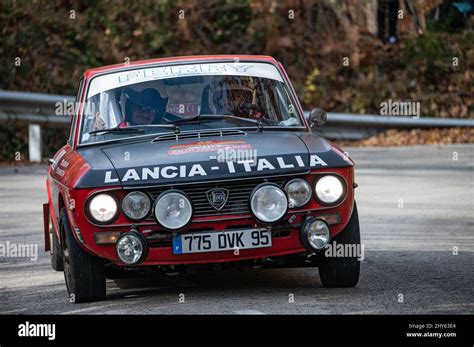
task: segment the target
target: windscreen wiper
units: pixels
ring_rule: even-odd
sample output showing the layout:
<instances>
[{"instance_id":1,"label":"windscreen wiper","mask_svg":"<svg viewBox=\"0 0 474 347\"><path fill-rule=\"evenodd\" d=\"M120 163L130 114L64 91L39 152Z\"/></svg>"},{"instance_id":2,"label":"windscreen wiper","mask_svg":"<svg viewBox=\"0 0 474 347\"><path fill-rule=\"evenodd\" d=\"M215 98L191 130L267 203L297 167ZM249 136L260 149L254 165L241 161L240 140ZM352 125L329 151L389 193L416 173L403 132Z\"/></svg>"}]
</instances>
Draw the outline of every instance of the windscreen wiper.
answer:
<instances>
[{"instance_id":1,"label":"windscreen wiper","mask_svg":"<svg viewBox=\"0 0 474 347\"><path fill-rule=\"evenodd\" d=\"M151 128L155 127L158 128L166 128L173 129L173 131L177 134L181 133L180 132L178 125L174 124L148 124L146 125L142 125L128 126L124 129L130 128L131 129L140 129L148 127Z\"/></svg>"},{"instance_id":2,"label":"windscreen wiper","mask_svg":"<svg viewBox=\"0 0 474 347\"><path fill-rule=\"evenodd\" d=\"M213 121L223 119L234 119L244 121L250 123L257 124L258 128L256 128L260 131L264 130L263 129L263 124L261 120L259 120L248 118L240 117L232 115L199 115L194 117L186 119L182 119L170 122L170 123L174 124L195 123L201 122L204 121Z\"/></svg>"},{"instance_id":3,"label":"windscreen wiper","mask_svg":"<svg viewBox=\"0 0 474 347\"><path fill-rule=\"evenodd\" d=\"M145 132L144 128L148 127L165 128L173 129L175 133L179 133L180 131L179 127L177 125L173 124L148 124L146 125L139 125L122 127L118 127L103 129L95 130L88 133L89 135L98 133L121 132L127 133L128 132Z\"/></svg>"},{"instance_id":4,"label":"windscreen wiper","mask_svg":"<svg viewBox=\"0 0 474 347\"><path fill-rule=\"evenodd\" d=\"M126 133L129 132L144 132L144 130L142 129L127 127L119 128L121 127L116 127L114 128L108 128L95 130L91 131L88 133L89 135L101 133L105 133L122 132Z\"/></svg>"}]
</instances>

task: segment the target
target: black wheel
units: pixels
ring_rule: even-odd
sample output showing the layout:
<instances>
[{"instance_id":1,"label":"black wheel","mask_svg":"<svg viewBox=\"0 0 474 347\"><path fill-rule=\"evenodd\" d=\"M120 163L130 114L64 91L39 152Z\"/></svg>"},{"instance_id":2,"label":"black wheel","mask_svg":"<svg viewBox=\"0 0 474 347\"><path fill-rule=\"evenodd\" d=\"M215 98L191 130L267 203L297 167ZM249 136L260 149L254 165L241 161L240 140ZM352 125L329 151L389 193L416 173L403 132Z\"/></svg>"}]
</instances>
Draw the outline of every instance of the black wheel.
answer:
<instances>
[{"instance_id":1,"label":"black wheel","mask_svg":"<svg viewBox=\"0 0 474 347\"><path fill-rule=\"evenodd\" d=\"M105 271L104 263L101 259L91 255L82 250L72 233L68 220L65 208L62 208L60 218L61 231L65 241L63 244L63 261L65 280L70 300L73 303L80 303L101 300L105 298L106 294Z\"/></svg>"},{"instance_id":2,"label":"black wheel","mask_svg":"<svg viewBox=\"0 0 474 347\"><path fill-rule=\"evenodd\" d=\"M324 287L353 287L357 285L359 279L360 269L360 262L357 254L352 254L352 256L338 257L327 257L323 255L319 268L320 279ZM352 250L360 250L360 234L357 207L354 201L354 208L350 219L347 225L342 232L337 235L331 242L331 247L336 241L336 245L353 245Z\"/></svg>"},{"instance_id":3,"label":"black wheel","mask_svg":"<svg viewBox=\"0 0 474 347\"><path fill-rule=\"evenodd\" d=\"M51 265L54 270L59 271L63 271L63 259L62 248L60 244L56 233L52 224L51 218L49 221L50 243Z\"/></svg>"}]
</instances>

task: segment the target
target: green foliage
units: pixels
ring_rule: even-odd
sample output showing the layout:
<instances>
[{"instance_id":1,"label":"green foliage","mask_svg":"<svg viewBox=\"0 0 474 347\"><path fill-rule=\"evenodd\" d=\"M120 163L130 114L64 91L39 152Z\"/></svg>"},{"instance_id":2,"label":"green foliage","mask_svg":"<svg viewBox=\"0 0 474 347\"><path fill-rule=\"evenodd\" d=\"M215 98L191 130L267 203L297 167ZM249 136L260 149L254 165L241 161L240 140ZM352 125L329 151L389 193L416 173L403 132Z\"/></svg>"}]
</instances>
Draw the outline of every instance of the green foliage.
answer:
<instances>
[{"instance_id":1,"label":"green foliage","mask_svg":"<svg viewBox=\"0 0 474 347\"><path fill-rule=\"evenodd\" d=\"M43 159L51 158L58 150L61 146L65 145L68 139L69 135L69 127L42 127L43 147Z\"/></svg>"},{"instance_id":2,"label":"green foliage","mask_svg":"<svg viewBox=\"0 0 474 347\"><path fill-rule=\"evenodd\" d=\"M337 111L377 113L382 99L409 99L422 102L423 114L433 116L466 116L472 113L472 103L465 94L472 94L473 36L472 30L468 29L451 34L434 32L415 38L402 34L400 44L383 47L372 37L359 30L349 7L339 6L338 2L317 0L307 2L243 0L163 0L159 1L93 0L1 0L0 5L0 21L2 25L2 37L0 47L0 89L69 94L75 94L80 75L89 68L147 58L196 54L236 53L270 54L283 63L306 108L321 106L329 110ZM341 64L342 58L359 56L358 62L346 67ZM453 57L459 57L459 68L452 65ZM294 19L290 20L287 13L290 9L294 11ZM21 58L21 66L15 66L15 57ZM184 11L185 19L179 19L180 11ZM358 42L351 41L358 36ZM453 105L461 109L451 109Z\"/></svg>"},{"instance_id":3,"label":"green foliage","mask_svg":"<svg viewBox=\"0 0 474 347\"><path fill-rule=\"evenodd\" d=\"M226 0L215 5L209 12L210 14L209 19L215 29L214 31L210 33L213 41L217 44L232 40L237 35L245 35L245 31L250 23L251 15L251 11L249 6L250 0Z\"/></svg>"},{"instance_id":4,"label":"green foliage","mask_svg":"<svg viewBox=\"0 0 474 347\"><path fill-rule=\"evenodd\" d=\"M452 70L452 65L450 59L448 58L456 56L456 53L452 46L445 42L446 37L442 34L429 32L416 40L410 41L404 50L404 53L401 57L404 64L408 67L411 65L415 65L425 70L430 70L431 73L438 73L442 70L448 72Z\"/></svg>"},{"instance_id":5,"label":"green foliage","mask_svg":"<svg viewBox=\"0 0 474 347\"><path fill-rule=\"evenodd\" d=\"M17 122L8 121L0 123L0 162L13 162L17 159L23 160L27 160L28 156L28 147L27 142L28 134L28 130L27 126L18 124Z\"/></svg>"},{"instance_id":6,"label":"green foliage","mask_svg":"<svg viewBox=\"0 0 474 347\"><path fill-rule=\"evenodd\" d=\"M127 58L133 60L168 54L171 42L175 48L178 43L174 38L174 33L171 23L174 23L178 12L176 3L147 1L134 2L128 1L72 1L68 4L60 0L34 2L5 0L0 3L0 20L4 25L0 50L0 89L7 89L71 94L75 94L78 80L85 69L98 66L123 62ZM21 67L14 66L15 57L21 58Z\"/></svg>"},{"instance_id":7,"label":"green foliage","mask_svg":"<svg viewBox=\"0 0 474 347\"><path fill-rule=\"evenodd\" d=\"M10 162L27 161L29 156L28 145L28 124L20 121L9 121L0 123L0 162ZM49 127L42 127L43 153L43 158L50 158L62 145L66 143L69 133L68 127Z\"/></svg>"},{"instance_id":8,"label":"green foliage","mask_svg":"<svg viewBox=\"0 0 474 347\"><path fill-rule=\"evenodd\" d=\"M371 56L361 60L360 65L356 68L321 63L306 78L303 96L304 103L310 107L314 105L322 105L331 111L379 114L380 103L389 99L402 101L409 100L421 103L421 116L466 118L472 116L474 111L472 75L472 69L474 62L474 52L472 44L474 37L473 31L467 30L458 34L432 33L416 38L406 38L396 46L392 47L388 50L375 50Z\"/></svg>"}]
</instances>

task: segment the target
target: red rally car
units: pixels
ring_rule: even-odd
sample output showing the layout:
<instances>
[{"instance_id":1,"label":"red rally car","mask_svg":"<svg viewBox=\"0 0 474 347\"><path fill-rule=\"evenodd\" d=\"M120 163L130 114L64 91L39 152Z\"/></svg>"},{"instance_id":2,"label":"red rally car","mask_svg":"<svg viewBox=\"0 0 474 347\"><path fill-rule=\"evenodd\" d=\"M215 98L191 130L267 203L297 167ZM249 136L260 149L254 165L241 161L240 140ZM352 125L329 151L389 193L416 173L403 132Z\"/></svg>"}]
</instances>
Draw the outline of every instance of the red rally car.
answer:
<instances>
[{"instance_id":1,"label":"red rally car","mask_svg":"<svg viewBox=\"0 0 474 347\"><path fill-rule=\"evenodd\" d=\"M336 146L319 135L317 129L327 121L323 109L315 108L306 119L288 76L280 63L268 56L224 56L220 55L154 59L87 70L81 80L76 100L77 111L73 117L68 141L51 159L46 183L48 203L44 204L45 249L51 252L52 268L63 272L71 303L104 299L106 295L106 278L120 273L150 271L179 272L191 267L222 266L297 267L318 267L322 285L329 287L356 286L359 277L360 261L353 255L337 256L324 250L335 244L360 246L358 214L354 198L354 162Z\"/></svg>"}]
</instances>

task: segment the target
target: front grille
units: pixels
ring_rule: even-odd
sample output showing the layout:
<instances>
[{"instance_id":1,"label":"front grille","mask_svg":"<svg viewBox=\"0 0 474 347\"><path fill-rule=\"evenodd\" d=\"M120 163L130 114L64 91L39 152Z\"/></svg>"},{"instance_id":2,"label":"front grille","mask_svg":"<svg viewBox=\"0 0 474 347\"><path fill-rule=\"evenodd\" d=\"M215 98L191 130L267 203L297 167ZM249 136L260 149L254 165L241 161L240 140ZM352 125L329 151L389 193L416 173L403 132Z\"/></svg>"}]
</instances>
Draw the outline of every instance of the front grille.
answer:
<instances>
[{"instance_id":1,"label":"front grille","mask_svg":"<svg viewBox=\"0 0 474 347\"><path fill-rule=\"evenodd\" d=\"M279 177L275 178L264 178L235 181L219 182L180 186L173 187L182 191L186 193L192 202L194 209L194 216L197 217L227 215L240 215L250 213L248 205L249 198L252 191L256 186L262 183L269 182L274 183L283 188L284 178ZM228 198L226 203L221 210L217 210L209 203L206 192L216 188L223 188L228 190ZM154 188L149 190L150 195L152 196L153 200L164 191L172 187L162 187L164 188Z\"/></svg>"}]
</instances>

